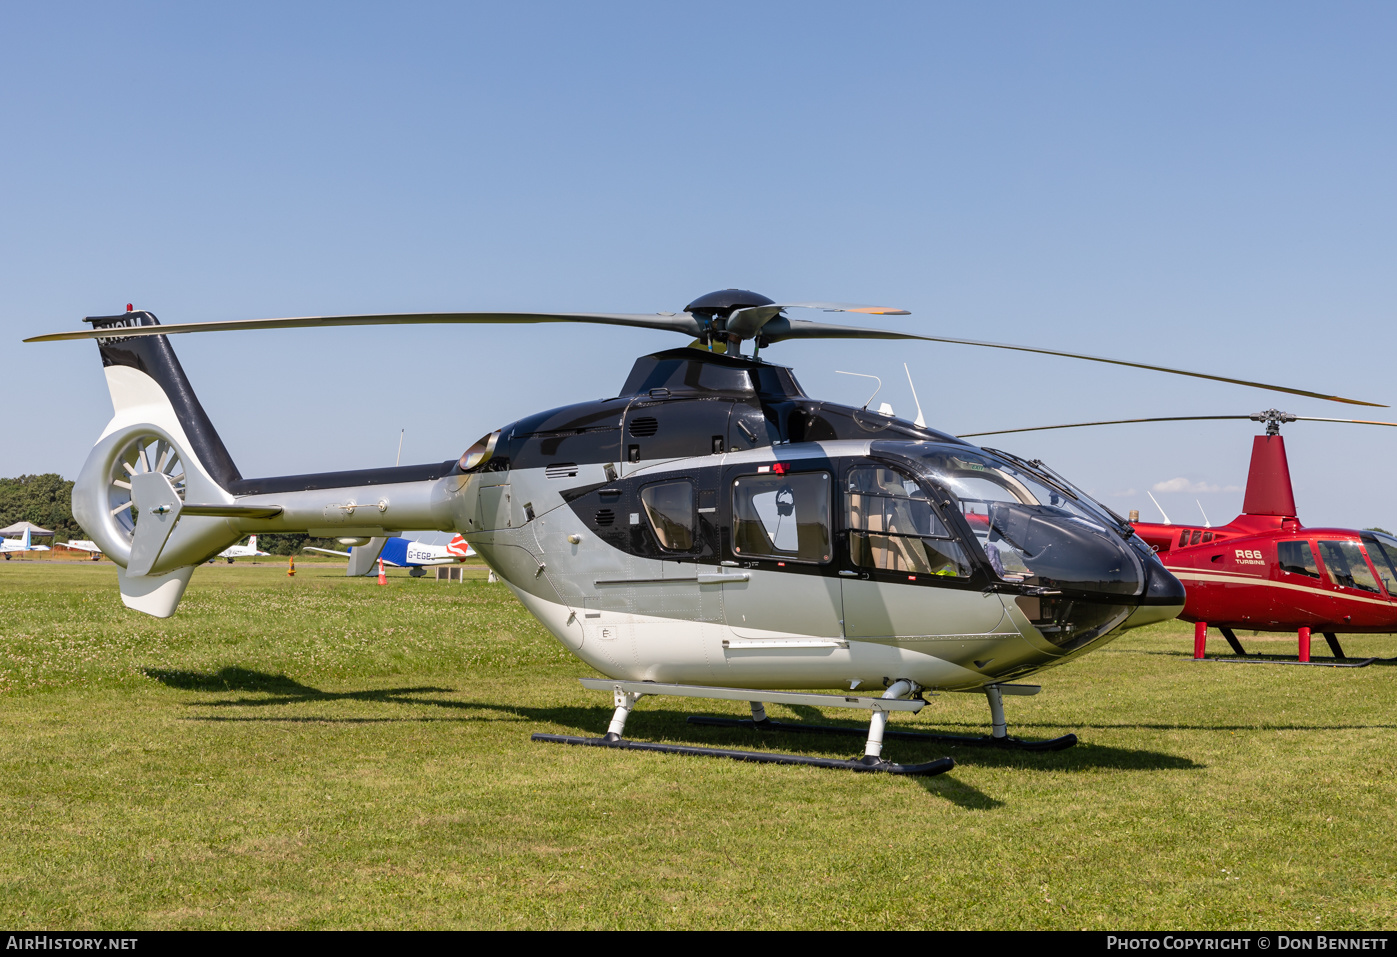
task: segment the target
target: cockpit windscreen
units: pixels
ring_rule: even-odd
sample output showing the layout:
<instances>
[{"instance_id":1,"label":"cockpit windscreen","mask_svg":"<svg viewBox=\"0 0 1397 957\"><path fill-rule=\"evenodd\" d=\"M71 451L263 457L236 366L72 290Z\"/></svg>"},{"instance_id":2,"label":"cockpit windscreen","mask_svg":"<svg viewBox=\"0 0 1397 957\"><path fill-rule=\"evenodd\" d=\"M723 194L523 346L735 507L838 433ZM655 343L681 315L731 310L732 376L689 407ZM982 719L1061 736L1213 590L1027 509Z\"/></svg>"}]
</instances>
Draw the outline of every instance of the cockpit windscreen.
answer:
<instances>
[{"instance_id":1,"label":"cockpit windscreen","mask_svg":"<svg viewBox=\"0 0 1397 957\"><path fill-rule=\"evenodd\" d=\"M934 443L887 443L887 453L912 457L922 476L949 496L948 502L962 513L994 572L1006 581L1118 596L1141 594L1145 575L1138 558L1120 533L1118 523L1097 503L1061 488L1047 478L988 452ZM882 443L873 443L874 454L884 451Z\"/></svg>"}]
</instances>

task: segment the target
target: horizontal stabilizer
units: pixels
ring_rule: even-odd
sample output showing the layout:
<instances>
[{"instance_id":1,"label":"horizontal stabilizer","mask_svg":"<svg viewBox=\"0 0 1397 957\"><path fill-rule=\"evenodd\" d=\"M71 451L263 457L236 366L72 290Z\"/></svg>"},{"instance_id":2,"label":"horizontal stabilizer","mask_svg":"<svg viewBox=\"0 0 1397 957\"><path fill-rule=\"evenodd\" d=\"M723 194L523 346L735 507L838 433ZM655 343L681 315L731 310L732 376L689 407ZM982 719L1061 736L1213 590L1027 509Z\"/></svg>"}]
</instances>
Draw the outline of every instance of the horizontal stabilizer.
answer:
<instances>
[{"instance_id":1,"label":"horizontal stabilizer","mask_svg":"<svg viewBox=\"0 0 1397 957\"><path fill-rule=\"evenodd\" d=\"M312 552L332 556L348 558L351 557L351 553L347 551L342 552L323 548L308 546L304 546L302 549L303 552Z\"/></svg>"},{"instance_id":2,"label":"horizontal stabilizer","mask_svg":"<svg viewBox=\"0 0 1397 957\"><path fill-rule=\"evenodd\" d=\"M181 510L184 515L255 519L269 519L281 514L284 509L280 506L271 505L265 506L244 506L220 504L205 505L201 504L184 504Z\"/></svg>"}]
</instances>

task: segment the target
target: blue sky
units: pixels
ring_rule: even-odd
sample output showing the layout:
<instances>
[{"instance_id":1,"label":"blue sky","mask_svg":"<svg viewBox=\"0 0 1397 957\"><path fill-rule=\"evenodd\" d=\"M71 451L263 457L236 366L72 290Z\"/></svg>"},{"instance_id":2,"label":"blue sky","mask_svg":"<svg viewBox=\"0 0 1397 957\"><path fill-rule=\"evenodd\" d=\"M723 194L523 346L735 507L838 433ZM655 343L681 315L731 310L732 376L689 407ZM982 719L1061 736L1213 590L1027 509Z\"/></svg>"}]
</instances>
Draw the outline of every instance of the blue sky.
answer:
<instances>
[{"instance_id":1,"label":"blue sky","mask_svg":"<svg viewBox=\"0 0 1397 957\"><path fill-rule=\"evenodd\" d=\"M1389 4L724 4L8 5L0 9L0 282L7 308L0 343L9 403L0 473L77 472L111 411L92 344L19 345L22 336L67 329L133 301L169 322L345 312L499 309L673 311L710 289L743 286L777 298L876 302L911 309L900 328L1114 355L1397 402L1391 368L1397 271L1397 8ZM531 411L616 392L635 355L681 343L663 334L592 327L462 327L244 333L173 340L200 396L245 475L391 464L404 427L404 462L453 458L481 434ZM1347 416L1346 407L1155 374L959 347L859 342L775 346L811 394L861 404L868 390L835 368L877 374L898 413L913 413L901 363L911 366L929 420L952 432L1110 417L1245 413L1276 405L1301 414ZM1198 498L1216 523L1238 512L1253 426L1241 423L1118 428L1000 438L997 445L1046 460L1115 507L1154 515L1149 487L1177 521L1195 518ZM1309 524L1397 526L1397 430L1295 423L1286 430L1302 517Z\"/></svg>"}]
</instances>

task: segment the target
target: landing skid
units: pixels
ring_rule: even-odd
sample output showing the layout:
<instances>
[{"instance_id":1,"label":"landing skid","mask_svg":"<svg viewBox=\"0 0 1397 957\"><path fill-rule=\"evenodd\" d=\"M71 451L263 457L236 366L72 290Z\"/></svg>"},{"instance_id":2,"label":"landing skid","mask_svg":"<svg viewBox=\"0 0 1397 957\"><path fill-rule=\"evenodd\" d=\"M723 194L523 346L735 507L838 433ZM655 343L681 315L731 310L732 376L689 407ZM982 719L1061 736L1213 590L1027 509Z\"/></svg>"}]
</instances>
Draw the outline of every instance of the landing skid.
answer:
<instances>
[{"instance_id":1,"label":"landing skid","mask_svg":"<svg viewBox=\"0 0 1397 957\"><path fill-rule=\"evenodd\" d=\"M1302 657L1290 658L1262 658L1246 651L1231 628L1220 625L1218 629L1238 658L1207 658L1204 652L1207 627L1206 622L1195 622L1195 646L1194 661L1212 661L1228 663L1253 663L1348 668L1365 667L1380 659L1374 657L1358 660L1349 660L1343 651L1337 634L1333 632L1321 632L1335 658L1327 661L1314 661L1309 658L1312 631L1308 626L1300 628L1298 634Z\"/></svg>"},{"instance_id":2,"label":"landing skid","mask_svg":"<svg viewBox=\"0 0 1397 957\"><path fill-rule=\"evenodd\" d=\"M755 763L797 765L862 772L882 772L891 774L932 776L944 773L955 766L954 758L946 757L919 764L900 764L888 761L880 757L845 760L773 753L698 747L629 740L613 735L598 738L534 733L531 740L542 742L656 752L692 756L718 757ZM867 733L859 729L848 729L853 735L862 736Z\"/></svg>"},{"instance_id":3,"label":"landing skid","mask_svg":"<svg viewBox=\"0 0 1397 957\"><path fill-rule=\"evenodd\" d=\"M942 774L956 766L950 756L918 764L903 765L885 760L881 755L888 714L893 711L918 711L927 703L916 695L921 688L907 679L895 680L882 697L785 692L757 692L741 689L615 680L580 679L585 688L612 691L616 709L606 735L600 738L536 733L531 736L534 741L551 743L720 758L767 764L799 765L851 771L930 776ZM863 758L840 759L633 741L621 737L628 718L638 700L645 695L668 695L750 701L755 716L766 719L763 702L860 709L872 711Z\"/></svg>"},{"instance_id":4,"label":"landing skid","mask_svg":"<svg viewBox=\"0 0 1397 957\"><path fill-rule=\"evenodd\" d=\"M1292 665L1340 668L1356 668L1365 667L1380 659L1373 657L1359 660L1345 661L1321 660L1301 661L1297 659L1279 658L1263 658L1249 656L1245 658L1216 658L1188 659L1194 661L1203 661L1225 663Z\"/></svg>"},{"instance_id":5,"label":"landing skid","mask_svg":"<svg viewBox=\"0 0 1397 957\"><path fill-rule=\"evenodd\" d=\"M1056 738L1039 741L1026 741L1011 736L995 737L991 735L964 735L901 731L885 731L883 736L904 740L933 741L972 747L981 747L1034 752L1044 752L1064 750L1078 744L1077 736L1070 733ZM777 721L773 719L758 720L699 715L688 717L688 724L722 727L738 727L762 731L795 732L847 736L861 736L866 733L859 728Z\"/></svg>"}]
</instances>

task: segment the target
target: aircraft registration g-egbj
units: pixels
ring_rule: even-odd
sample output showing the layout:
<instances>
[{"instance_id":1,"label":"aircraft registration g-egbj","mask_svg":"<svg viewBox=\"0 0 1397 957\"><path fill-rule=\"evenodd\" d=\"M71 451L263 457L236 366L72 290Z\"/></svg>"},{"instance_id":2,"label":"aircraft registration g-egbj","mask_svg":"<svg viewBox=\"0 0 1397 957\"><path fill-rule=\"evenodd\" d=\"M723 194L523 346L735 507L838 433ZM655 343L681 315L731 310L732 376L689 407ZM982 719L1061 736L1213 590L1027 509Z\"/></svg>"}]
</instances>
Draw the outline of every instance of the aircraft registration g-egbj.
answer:
<instances>
[{"instance_id":1,"label":"aircraft registration g-egbj","mask_svg":"<svg viewBox=\"0 0 1397 957\"><path fill-rule=\"evenodd\" d=\"M458 534L444 545L427 544L399 537L361 539L346 552L310 546L303 547L303 551L348 558L347 577L357 577L370 574L375 563L381 558L386 565L411 568L410 574L417 578L425 574L424 567L457 564L476 554L462 536Z\"/></svg>"}]
</instances>

